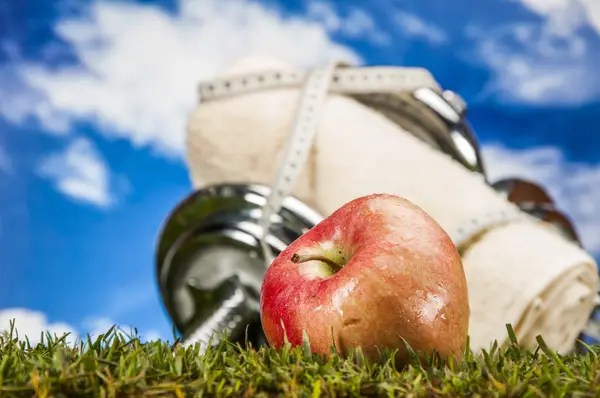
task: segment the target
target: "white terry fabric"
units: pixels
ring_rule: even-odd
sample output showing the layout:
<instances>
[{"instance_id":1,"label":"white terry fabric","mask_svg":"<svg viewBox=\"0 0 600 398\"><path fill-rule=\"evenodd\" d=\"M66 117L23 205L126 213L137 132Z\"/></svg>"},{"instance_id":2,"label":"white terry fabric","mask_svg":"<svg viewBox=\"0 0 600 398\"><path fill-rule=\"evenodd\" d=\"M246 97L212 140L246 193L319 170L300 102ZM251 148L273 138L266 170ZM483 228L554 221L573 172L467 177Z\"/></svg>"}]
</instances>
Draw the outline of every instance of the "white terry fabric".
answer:
<instances>
[{"instance_id":1,"label":"white terry fabric","mask_svg":"<svg viewBox=\"0 0 600 398\"><path fill-rule=\"evenodd\" d=\"M355 197L378 192L400 195L419 205L431 215L454 237L461 230L504 212L513 212L517 209L476 176L446 155L435 150L375 111L347 97L332 94L328 98L312 152L292 193L326 216ZM550 347L563 352L570 350L593 309L597 280L596 264L588 254L541 223L526 218L495 227L477 240L464 252L463 261L468 282L471 311L470 328L471 344L474 349L487 348L492 341L504 342L507 338L505 323L511 323L523 344L534 345L536 335L541 334ZM201 103L190 117L188 127L188 162L194 187L223 182L254 182L268 185L272 182L285 141L292 127L301 88L285 88L257 92ZM291 68L275 59L252 58L242 61L225 75Z\"/></svg>"}]
</instances>

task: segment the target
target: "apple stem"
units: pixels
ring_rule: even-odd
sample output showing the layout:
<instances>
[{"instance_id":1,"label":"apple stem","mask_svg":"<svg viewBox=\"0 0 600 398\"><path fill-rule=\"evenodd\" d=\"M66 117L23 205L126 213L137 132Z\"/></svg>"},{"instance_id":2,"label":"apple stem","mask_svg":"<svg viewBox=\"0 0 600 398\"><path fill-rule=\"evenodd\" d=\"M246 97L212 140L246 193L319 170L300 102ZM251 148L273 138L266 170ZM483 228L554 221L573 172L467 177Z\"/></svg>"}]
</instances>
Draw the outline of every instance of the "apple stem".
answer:
<instances>
[{"instance_id":1,"label":"apple stem","mask_svg":"<svg viewBox=\"0 0 600 398\"><path fill-rule=\"evenodd\" d=\"M299 255L297 252L292 255L291 261L294 263L302 263L310 261L320 261L325 263L329 265L333 269L334 273L342 269L343 266L328 258L324 256L320 255Z\"/></svg>"}]
</instances>

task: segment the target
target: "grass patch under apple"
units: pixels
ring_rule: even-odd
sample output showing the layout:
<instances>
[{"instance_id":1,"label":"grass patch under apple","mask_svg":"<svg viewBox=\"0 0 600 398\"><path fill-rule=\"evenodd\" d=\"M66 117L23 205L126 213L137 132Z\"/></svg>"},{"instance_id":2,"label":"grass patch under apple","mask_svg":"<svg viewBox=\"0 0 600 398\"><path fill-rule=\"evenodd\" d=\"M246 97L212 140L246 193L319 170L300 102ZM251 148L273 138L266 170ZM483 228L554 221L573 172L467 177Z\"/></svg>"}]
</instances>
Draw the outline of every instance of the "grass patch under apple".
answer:
<instances>
[{"instance_id":1,"label":"grass patch under apple","mask_svg":"<svg viewBox=\"0 0 600 398\"><path fill-rule=\"evenodd\" d=\"M434 361L424 366L415 364L401 370L396 369L392 359L380 365L369 363L358 353L347 359L334 355L327 359L311 354L308 346L293 348L288 346L279 351L267 348L255 349L224 342L202 354L198 345L186 348L177 342L173 344L159 341L143 343L136 337L127 337L113 329L97 338L75 346L65 343L67 336L56 338L46 335L43 343L33 346L9 333L0 336L0 397L39 397L102 396L106 397L161 396L185 397L192 396L305 396L309 397L328 396L517 396L599 396L599 347L591 347L588 353L560 356L549 350L540 337L538 350L531 353L520 348L509 328L512 343L503 349L493 345L490 350L474 353L469 350L460 366Z\"/></svg>"}]
</instances>

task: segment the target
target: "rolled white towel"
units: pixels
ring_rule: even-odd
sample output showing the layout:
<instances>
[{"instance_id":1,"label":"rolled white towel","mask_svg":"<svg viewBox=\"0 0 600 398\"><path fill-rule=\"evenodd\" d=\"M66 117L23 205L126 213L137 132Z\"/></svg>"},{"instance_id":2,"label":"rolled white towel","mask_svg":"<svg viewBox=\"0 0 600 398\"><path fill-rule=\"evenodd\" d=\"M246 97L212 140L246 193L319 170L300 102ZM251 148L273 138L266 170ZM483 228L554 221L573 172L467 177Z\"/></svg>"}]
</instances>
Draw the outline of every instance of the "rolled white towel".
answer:
<instances>
[{"instance_id":1,"label":"rolled white towel","mask_svg":"<svg viewBox=\"0 0 600 398\"><path fill-rule=\"evenodd\" d=\"M385 192L402 196L418 204L436 219L460 245L468 283L471 310L470 331L472 348L486 348L493 340L506 341L505 323L511 323L521 341L530 346L534 344L536 335L541 334L551 347L562 352L570 350L592 311L598 280L595 261L583 250L566 240L543 224L525 216L474 174L446 155L434 149L376 111L347 96L329 94L313 148L292 194L326 215L356 197L377 192ZM223 182L250 182L268 184L272 182L285 141L292 127L301 87L271 89L202 102L190 117L188 127L188 162L194 187ZM273 70L294 70L274 58L257 57L243 60L223 75L228 76ZM494 222L507 214L517 215L510 221ZM431 78L431 86L438 86Z\"/></svg>"}]
</instances>

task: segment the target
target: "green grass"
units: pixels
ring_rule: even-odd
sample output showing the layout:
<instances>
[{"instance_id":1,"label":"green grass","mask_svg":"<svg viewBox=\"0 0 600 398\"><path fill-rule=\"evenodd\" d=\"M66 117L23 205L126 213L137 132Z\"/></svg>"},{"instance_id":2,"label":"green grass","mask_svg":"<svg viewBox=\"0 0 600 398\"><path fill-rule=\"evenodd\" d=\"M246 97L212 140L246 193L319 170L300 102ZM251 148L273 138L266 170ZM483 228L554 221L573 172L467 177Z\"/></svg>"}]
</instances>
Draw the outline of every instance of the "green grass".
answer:
<instances>
[{"instance_id":1,"label":"green grass","mask_svg":"<svg viewBox=\"0 0 600 398\"><path fill-rule=\"evenodd\" d=\"M532 397L600 396L598 347L593 347L585 354L560 356L548 349L542 339L538 338L539 348L533 352L522 351L508 326L512 343L503 349L495 345L489 350L476 353L467 350L464 361L459 365L432 360L425 366L414 364L402 370L396 370L391 354L383 365L370 364L358 353L346 359L333 355L327 360L311 354L308 346L293 348L288 347L280 351L264 348L258 350L224 342L202 355L199 345L185 348L179 343L158 342L143 343L136 337L127 337L113 328L93 341L67 344L67 336L57 338L46 334L42 343L32 346L26 341L19 341L12 330L0 337L0 397L43 397L98 396L102 397L169 396L177 397L200 396L303 396L307 397L330 396L418 396L487 397L501 396Z\"/></svg>"}]
</instances>

